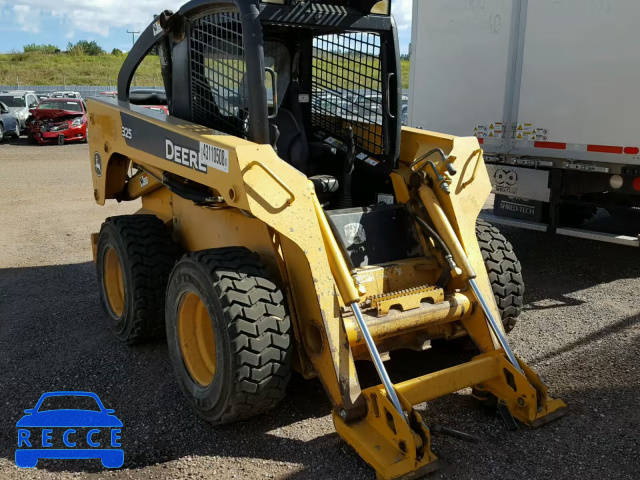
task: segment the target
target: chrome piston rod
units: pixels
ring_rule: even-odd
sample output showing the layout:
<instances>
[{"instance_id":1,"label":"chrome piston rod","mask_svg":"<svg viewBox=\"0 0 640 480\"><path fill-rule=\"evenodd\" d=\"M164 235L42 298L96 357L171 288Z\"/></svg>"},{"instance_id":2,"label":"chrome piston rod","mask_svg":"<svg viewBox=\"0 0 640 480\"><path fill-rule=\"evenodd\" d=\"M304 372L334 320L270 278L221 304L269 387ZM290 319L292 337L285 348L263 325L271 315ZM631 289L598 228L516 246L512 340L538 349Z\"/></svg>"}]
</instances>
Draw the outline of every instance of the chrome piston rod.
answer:
<instances>
[{"instance_id":1,"label":"chrome piston rod","mask_svg":"<svg viewBox=\"0 0 640 480\"><path fill-rule=\"evenodd\" d=\"M469 283L476 297L480 303L488 323L491 329L498 339L499 342L506 354L509 360L518 371L524 375L524 373L521 368L503 333L502 332L497 321L479 289L475 278L469 279Z\"/></svg>"},{"instance_id":2,"label":"chrome piston rod","mask_svg":"<svg viewBox=\"0 0 640 480\"><path fill-rule=\"evenodd\" d=\"M370 354L373 360L376 369L381 379L386 391L387 395L401 416L406 419L405 414L394 387L388 375L374 341L366 324L363 317L358 303L352 303L351 308L358 324L361 330Z\"/></svg>"}]
</instances>

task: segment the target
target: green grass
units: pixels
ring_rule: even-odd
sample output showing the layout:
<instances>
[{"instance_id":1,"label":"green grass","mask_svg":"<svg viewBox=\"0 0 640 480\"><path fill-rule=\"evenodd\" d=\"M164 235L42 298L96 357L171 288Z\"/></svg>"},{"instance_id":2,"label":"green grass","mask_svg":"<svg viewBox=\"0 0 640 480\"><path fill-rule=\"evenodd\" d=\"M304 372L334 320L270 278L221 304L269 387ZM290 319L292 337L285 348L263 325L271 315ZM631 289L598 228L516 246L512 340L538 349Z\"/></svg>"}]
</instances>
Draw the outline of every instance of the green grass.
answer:
<instances>
[{"instance_id":1,"label":"green grass","mask_svg":"<svg viewBox=\"0 0 640 480\"><path fill-rule=\"evenodd\" d=\"M403 89L408 89L409 87L410 71L410 61L408 60L402 60L401 63L401 70Z\"/></svg>"},{"instance_id":2,"label":"green grass","mask_svg":"<svg viewBox=\"0 0 640 480\"><path fill-rule=\"evenodd\" d=\"M107 55L91 56L66 54L17 53L19 54L0 54L0 85L15 85L17 77L21 85L71 85L102 86L111 84L115 88L119 71L125 59L125 55ZM147 86L157 85L161 84L160 66L158 57L152 56L145 59L138 70L136 77L136 84ZM402 61L402 68L403 88L408 88L409 80L409 61Z\"/></svg>"},{"instance_id":3,"label":"green grass","mask_svg":"<svg viewBox=\"0 0 640 480\"><path fill-rule=\"evenodd\" d=\"M55 54L51 55L35 53L21 53L17 54L0 54L0 85L15 85L17 77L21 85L79 85L95 86L116 85L119 71L126 57L125 55L107 55L91 56L67 54ZM146 58L139 68L136 79L138 85L152 86L154 82L159 85L161 81L159 58L155 56Z\"/></svg>"}]
</instances>

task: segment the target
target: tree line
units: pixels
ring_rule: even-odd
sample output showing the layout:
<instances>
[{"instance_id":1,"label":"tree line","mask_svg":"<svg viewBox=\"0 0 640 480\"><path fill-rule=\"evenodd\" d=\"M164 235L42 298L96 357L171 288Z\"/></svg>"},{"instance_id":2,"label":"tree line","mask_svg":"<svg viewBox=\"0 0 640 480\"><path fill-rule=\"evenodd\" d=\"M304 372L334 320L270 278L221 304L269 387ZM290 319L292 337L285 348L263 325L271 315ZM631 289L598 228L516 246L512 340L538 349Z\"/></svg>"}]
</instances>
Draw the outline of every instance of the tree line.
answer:
<instances>
[{"instance_id":1,"label":"tree line","mask_svg":"<svg viewBox=\"0 0 640 480\"><path fill-rule=\"evenodd\" d=\"M94 56L108 54L96 41L80 40L75 43L69 42L65 53L77 55L83 55ZM24 53L53 54L63 53L61 49L58 46L50 44L31 44L23 46ZM123 53L120 49L114 48L111 52L112 55L123 55Z\"/></svg>"}]
</instances>

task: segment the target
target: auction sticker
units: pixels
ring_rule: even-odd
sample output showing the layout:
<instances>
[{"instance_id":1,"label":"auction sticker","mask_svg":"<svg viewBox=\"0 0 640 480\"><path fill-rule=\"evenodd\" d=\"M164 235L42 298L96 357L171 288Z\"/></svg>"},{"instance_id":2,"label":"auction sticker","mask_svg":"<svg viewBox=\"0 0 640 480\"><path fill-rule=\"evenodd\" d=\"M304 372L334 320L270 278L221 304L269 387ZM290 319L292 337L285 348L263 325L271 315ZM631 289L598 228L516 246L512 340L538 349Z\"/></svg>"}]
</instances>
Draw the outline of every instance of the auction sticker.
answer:
<instances>
[{"instance_id":1,"label":"auction sticker","mask_svg":"<svg viewBox=\"0 0 640 480\"><path fill-rule=\"evenodd\" d=\"M227 173L229 172L229 153L227 150L208 144L200 142L200 161L201 165L205 165Z\"/></svg>"}]
</instances>

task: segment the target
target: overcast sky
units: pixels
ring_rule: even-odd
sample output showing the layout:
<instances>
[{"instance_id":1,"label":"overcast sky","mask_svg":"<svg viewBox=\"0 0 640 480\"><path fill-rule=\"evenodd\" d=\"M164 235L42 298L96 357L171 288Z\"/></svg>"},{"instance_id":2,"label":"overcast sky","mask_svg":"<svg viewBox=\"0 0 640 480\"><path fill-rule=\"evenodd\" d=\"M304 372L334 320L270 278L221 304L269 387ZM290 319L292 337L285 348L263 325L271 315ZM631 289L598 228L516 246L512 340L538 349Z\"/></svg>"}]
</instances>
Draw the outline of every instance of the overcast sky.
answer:
<instances>
[{"instance_id":1,"label":"overcast sky","mask_svg":"<svg viewBox=\"0 0 640 480\"><path fill-rule=\"evenodd\" d=\"M65 49L68 42L75 42L81 39L95 40L106 50L110 51L114 48L128 50L131 46L131 34L127 34L127 30L143 30L151 21L154 15L165 9L177 10L185 1L177 0L88 0L0 0L0 52L7 53L13 50L22 51L22 47L27 44L53 44ZM413 0L392 0L392 7L400 32L401 51L406 54L410 40L412 5Z\"/></svg>"}]
</instances>

